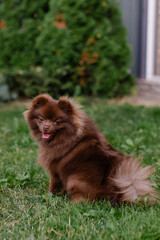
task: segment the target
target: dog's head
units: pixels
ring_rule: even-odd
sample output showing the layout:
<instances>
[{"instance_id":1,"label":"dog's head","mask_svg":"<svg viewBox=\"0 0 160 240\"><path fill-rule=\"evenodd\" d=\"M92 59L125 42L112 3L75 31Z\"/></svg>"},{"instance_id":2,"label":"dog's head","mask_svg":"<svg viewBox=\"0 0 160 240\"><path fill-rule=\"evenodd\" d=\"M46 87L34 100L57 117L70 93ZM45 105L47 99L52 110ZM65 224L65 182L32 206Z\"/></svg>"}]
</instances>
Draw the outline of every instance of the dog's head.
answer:
<instances>
[{"instance_id":1,"label":"dog's head","mask_svg":"<svg viewBox=\"0 0 160 240\"><path fill-rule=\"evenodd\" d=\"M35 97L32 102L29 110L25 111L24 115L33 136L37 141L52 141L56 139L60 139L65 137L66 139L74 135L78 137L82 134L84 125L84 113L80 110L80 106L67 98L68 97L62 97L57 101L47 94L42 94Z\"/></svg>"}]
</instances>

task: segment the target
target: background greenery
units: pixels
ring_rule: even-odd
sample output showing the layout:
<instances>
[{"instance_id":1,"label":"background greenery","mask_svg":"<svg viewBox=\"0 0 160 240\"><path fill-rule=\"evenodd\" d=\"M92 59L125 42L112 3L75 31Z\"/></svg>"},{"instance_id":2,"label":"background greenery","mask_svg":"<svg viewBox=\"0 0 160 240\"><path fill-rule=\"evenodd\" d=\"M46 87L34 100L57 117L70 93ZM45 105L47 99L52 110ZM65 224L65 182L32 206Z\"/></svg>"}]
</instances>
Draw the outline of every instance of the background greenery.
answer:
<instances>
[{"instance_id":1,"label":"background greenery","mask_svg":"<svg viewBox=\"0 0 160 240\"><path fill-rule=\"evenodd\" d=\"M16 240L37 239L41 240L52 239L62 240L66 239L71 240L90 240L122 239L128 240L149 239L156 240L160 239L160 204L158 203L154 206L142 205L113 207L106 201L93 204L71 204L69 200L66 196L57 196L53 198L47 192L49 179L48 175L42 168L37 165L37 145L30 137L28 128L23 118L22 113L25 109L22 105L5 105L0 110L0 164L1 168L0 173L0 239L12 239ZM96 122L99 127L108 138L113 146L119 150L127 154L133 154L137 157L142 156L144 165L153 164L156 170L155 174L151 179L157 183L157 190L160 191L160 164L159 160L160 152L160 126L159 122L160 116L160 109L155 107L148 108L142 107L135 107L128 105L123 105L119 106L111 104L104 100L81 99L85 109Z\"/></svg>"},{"instance_id":2,"label":"background greenery","mask_svg":"<svg viewBox=\"0 0 160 240\"><path fill-rule=\"evenodd\" d=\"M133 83L133 78L129 72L130 56L130 49L126 40L126 32L122 22L119 6L114 0L94 0L90 1L82 0L41 0L37 1L25 0L3 0L0 4L0 78L9 84L10 90L18 92L19 96L34 96L41 92L47 92L55 96L64 94L77 95L83 94L96 95L104 95L108 97L112 97L128 93Z\"/></svg>"}]
</instances>

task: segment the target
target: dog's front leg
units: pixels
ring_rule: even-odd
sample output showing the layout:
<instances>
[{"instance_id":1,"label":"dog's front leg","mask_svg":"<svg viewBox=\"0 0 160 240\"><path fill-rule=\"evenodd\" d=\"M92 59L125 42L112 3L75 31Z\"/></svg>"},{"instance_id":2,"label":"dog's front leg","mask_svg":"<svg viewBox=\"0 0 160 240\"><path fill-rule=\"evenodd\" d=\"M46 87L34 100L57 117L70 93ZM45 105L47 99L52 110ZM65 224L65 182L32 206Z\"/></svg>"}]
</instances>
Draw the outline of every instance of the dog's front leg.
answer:
<instances>
[{"instance_id":1,"label":"dog's front leg","mask_svg":"<svg viewBox=\"0 0 160 240\"><path fill-rule=\"evenodd\" d=\"M59 177L57 173L50 172L50 179L49 188L49 192L50 192L54 194L60 191L61 191L63 186L62 187L62 182L61 182Z\"/></svg>"}]
</instances>

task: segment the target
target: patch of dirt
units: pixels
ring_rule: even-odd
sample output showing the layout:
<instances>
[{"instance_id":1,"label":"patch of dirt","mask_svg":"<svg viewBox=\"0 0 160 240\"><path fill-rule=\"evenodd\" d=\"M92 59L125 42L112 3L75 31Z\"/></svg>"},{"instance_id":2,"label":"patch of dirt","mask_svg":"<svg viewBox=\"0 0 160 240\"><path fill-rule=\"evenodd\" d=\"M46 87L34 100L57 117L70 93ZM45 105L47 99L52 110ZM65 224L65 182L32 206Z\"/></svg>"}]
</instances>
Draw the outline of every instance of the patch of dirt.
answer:
<instances>
[{"instance_id":1,"label":"patch of dirt","mask_svg":"<svg viewBox=\"0 0 160 240\"><path fill-rule=\"evenodd\" d=\"M144 96L139 96L132 95L128 96L125 96L121 98L115 98L108 101L110 102L120 104L122 104L127 103L132 105L137 106L141 105L149 107L152 106L160 106L160 100L152 98L153 99L149 98L148 98Z\"/></svg>"},{"instance_id":2,"label":"patch of dirt","mask_svg":"<svg viewBox=\"0 0 160 240\"><path fill-rule=\"evenodd\" d=\"M19 99L21 100L16 100L9 102L5 103L1 103L0 101L0 108L4 110L6 109L11 110L9 109L17 108L26 107L26 108L30 105L31 101L30 99L25 99L25 100L23 99Z\"/></svg>"}]
</instances>

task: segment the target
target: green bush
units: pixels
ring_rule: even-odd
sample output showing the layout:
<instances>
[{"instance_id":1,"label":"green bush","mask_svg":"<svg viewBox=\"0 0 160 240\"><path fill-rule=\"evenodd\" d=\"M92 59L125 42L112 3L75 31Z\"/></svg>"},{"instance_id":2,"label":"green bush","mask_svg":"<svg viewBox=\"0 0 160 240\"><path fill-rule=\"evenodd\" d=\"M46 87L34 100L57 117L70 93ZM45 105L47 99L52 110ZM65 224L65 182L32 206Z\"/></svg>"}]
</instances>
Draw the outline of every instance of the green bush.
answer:
<instances>
[{"instance_id":1,"label":"green bush","mask_svg":"<svg viewBox=\"0 0 160 240\"><path fill-rule=\"evenodd\" d=\"M8 69L9 71L13 71L21 69L30 69L30 66L40 64L41 60L39 56L39 51L35 47L35 43L41 29L41 23L44 17L44 15L48 10L48 0L33 1L31 0L3 0L0 4L0 53L1 51L0 58L0 69Z\"/></svg>"},{"instance_id":2,"label":"green bush","mask_svg":"<svg viewBox=\"0 0 160 240\"><path fill-rule=\"evenodd\" d=\"M1 25L6 25L0 29L0 49L1 53L0 60L0 68L5 70L6 81L8 81L11 89L16 88L20 95L33 96L40 92L48 92L55 95L64 94L76 95L81 94L88 94L103 95L108 97L112 97L128 93L130 88L133 84L133 77L128 71L130 60L130 49L126 41L126 34L125 29L122 23L120 11L118 4L114 1L96 0L89 1L83 0L49 0L32 1L22 0L6 0L1 5L0 15L2 16Z\"/></svg>"}]
</instances>

